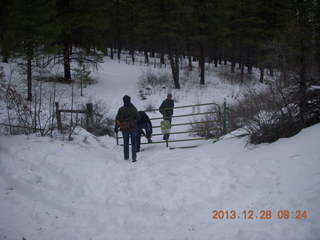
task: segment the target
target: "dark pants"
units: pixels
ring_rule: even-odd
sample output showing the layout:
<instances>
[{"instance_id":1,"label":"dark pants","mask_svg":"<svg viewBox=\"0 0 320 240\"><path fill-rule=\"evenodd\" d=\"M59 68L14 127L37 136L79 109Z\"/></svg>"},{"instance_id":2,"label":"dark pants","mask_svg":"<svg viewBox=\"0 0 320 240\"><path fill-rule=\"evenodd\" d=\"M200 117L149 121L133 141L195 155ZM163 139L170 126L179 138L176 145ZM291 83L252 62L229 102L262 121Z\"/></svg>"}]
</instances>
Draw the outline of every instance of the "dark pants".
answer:
<instances>
[{"instance_id":1,"label":"dark pants","mask_svg":"<svg viewBox=\"0 0 320 240\"><path fill-rule=\"evenodd\" d=\"M129 136L131 139L132 157L132 159L136 159L137 147L137 141L138 129L136 126L136 128L129 130L124 131L122 132L123 136L124 146L124 157L125 159L129 159Z\"/></svg>"},{"instance_id":2,"label":"dark pants","mask_svg":"<svg viewBox=\"0 0 320 240\"><path fill-rule=\"evenodd\" d=\"M152 128L149 123L143 123L138 126L138 130L137 145L137 150L140 151L141 139L142 134L143 136L143 129L145 129L145 135L148 140L151 140Z\"/></svg>"},{"instance_id":3,"label":"dark pants","mask_svg":"<svg viewBox=\"0 0 320 240\"><path fill-rule=\"evenodd\" d=\"M165 117L162 119L167 120L170 122L170 130L171 128L172 117ZM169 134L164 134L163 139L164 140L170 139L169 138L170 134L168 133Z\"/></svg>"}]
</instances>

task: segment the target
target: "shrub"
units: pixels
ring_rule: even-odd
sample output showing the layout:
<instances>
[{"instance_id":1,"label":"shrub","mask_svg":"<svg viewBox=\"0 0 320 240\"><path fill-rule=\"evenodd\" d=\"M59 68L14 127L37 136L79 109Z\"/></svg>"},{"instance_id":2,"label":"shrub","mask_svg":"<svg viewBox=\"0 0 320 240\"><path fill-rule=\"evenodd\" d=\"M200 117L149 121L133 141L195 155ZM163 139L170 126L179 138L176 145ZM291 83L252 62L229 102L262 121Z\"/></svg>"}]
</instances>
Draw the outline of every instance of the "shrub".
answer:
<instances>
[{"instance_id":1,"label":"shrub","mask_svg":"<svg viewBox=\"0 0 320 240\"><path fill-rule=\"evenodd\" d=\"M114 120L112 116L111 118L110 111L110 104L104 101L100 100L96 100L94 104L93 105L94 113L91 133L97 136L104 136L102 135L114 136ZM81 126L85 128L84 124Z\"/></svg>"},{"instance_id":2,"label":"shrub","mask_svg":"<svg viewBox=\"0 0 320 240\"><path fill-rule=\"evenodd\" d=\"M264 142L273 142L283 137L290 137L298 133L302 128L313 124L320 121L319 91L312 91L306 95L307 101L309 103L308 112L302 119L300 114L299 97L299 87L281 88L277 84L268 86L270 87L265 91L248 89L246 97L238 101L238 103L231 107L232 110L228 112L228 127L230 130L242 127L247 130L250 136L250 142L256 144Z\"/></svg>"},{"instance_id":3,"label":"shrub","mask_svg":"<svg viewBox=\"0 0 320 240\"><path fill-rule=\"evenodd\" d=\"M154 103L150 101L144 106L145 111L150 112L155 110L153 109L156 109L157 108L155 104L156 103Z\"/></svg>"},{"instance_id":4,"label":"shrub","mask_svg":"<svg viewBox=\"0 0 320 240\"><path fill-rule=\"evenodd\" d=\"M33 123L33 118L32 111L30 105L21 95L17 90L17 86L9 82L6 78L2 68L0 70L0 100L4 101L5 108L5 112L6 118L1 119L1 123L0 128L0 133L3 134L15 135L20 134L27 134L31 133L35 131Z\"/></svg>"},{"instance_id":5,"label":"shrub","mask_svg":"<svg viewBox=\"0 0 320 240\"><path fill-rule=\"evenodd\" d=\"M69 139L72 140L71 136L76 128L79 127L86 129L91 133L96 136L102 136L106 135L110 136L114 136L114 120L112 116L111 118L110 111L110 104L104 101L100 100L94 100L93 106L93 116L92 121L90 127L90 131L87 127L87 115L84 113L73 113L69 112L61 114L61 119L62 125L61 134L69 134ZM85 104L81 103L76 103L77 107L73 107L68 104L63 104L61 109L82 110L84 112L86 112Z\"/></svg>"},{"instance_id":6,"label":"shrub","mask_svg":"<svg viewBox=\"0 0 320 240\"><path fill-rule=\"evenodd\" d=\"M199 118L198 119L194 118L194 119L190 124L190 130L196 132L195 134L201 137L212 138L218 138L220 137L222 132L221 129L222 117L216 106L211 106L206 109L205 112L216 112L203 115Z\"/></svg>"},{"instance_id":7,"label":"shrub","mask_svg":"<svg viewBox=\"0 0 320 240\"><path fill-rule=\"evenodd\" d=\"M141 75L139 85L140 91L140 95L143 96L143 99L147 99L144 96L149 95L157 89L162 89L163 86L167 86L171 87L172 83L170 75L166 72L162 72L160 71L156 73L149 69Z\"/></svg>"},{"instance_id":8,"label":"shrub","mask_svg":"<svg viewBox=\"0 0 320 240\"><path fill-rule=\"evenodd\" d=\"M0 100L4 102L4 108L0 110L4 113L0 123L0 133L12 135L21 134L39 133L41 136L52 135L53 132L57 127L55 103L59 98L57 96L58 95L55 84L53 88L43 88L43 82L37 82L33 88L33 101L31 102L26 101L19 93L16 86L10 83L6 78L0 68ZM98 136L105 135L113 136L114 120L109 114L110 107L109 104L102 101L97 101L93 104L94 112L92 127L92 133ZM66 114L61 114L62 126L62 133L69 134L69 140L74 130L78 126L86 128L86 114L64 113ZM79 105L79 103L74 103L74 95L73 84L72 86L71 102L62 104L61 109L65 109L80 110L81 106L72 107L75 105Z\"/></svg>"},{"instance_id":9,"label":"shrub","mask_svg":"<svg viewBox=\"0 0 320 240\"><path fill-rule=\"evenodd\" d=\"M234 84L238 84L240 83L241 75L240 71L236 70L235 73L232 73L229 68L231 67L229 66L220 66L218 72L218 77L228 83ZM244 74L244 82L246 83L250 83L255 80L255 78L253 74L248 74L246 71Z\"/></svg>"},{"instance_id":10,"label":"shrub","mask_svg":"<svg viewBox=\"0 0 320 240\"><path fill-rule=\"evenodd\" d=\"M38 81L47 82L59 83L64 84L70 84L73 82L69 79L63 77L65 76L58 74L54 75L42 76L36 76L35 75L34 80Z\"/></svg>"}]
</instances>

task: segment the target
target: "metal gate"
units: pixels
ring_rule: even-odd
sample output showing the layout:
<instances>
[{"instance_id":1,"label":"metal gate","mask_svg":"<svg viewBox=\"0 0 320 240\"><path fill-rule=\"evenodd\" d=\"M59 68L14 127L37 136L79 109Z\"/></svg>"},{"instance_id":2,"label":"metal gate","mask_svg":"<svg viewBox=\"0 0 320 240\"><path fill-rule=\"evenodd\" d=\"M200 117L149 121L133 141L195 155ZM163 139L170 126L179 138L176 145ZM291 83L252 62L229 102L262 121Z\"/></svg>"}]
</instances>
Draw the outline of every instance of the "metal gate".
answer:
<instances>
[{"instance_id":1,"label":"metal gate","mask_svg":"<svg viewBox=\"0 0 320 240\"><path fill-rule=\"evenodd\" d=\"M219 105L215 103L205 103L203 104L189 105L163 109L163 110L174 109L175 114L172 117L172 121L170 133L170 136L177 136L181 135L182 137L178 138L174 137L171 139L162 140L159 136L162 137L163 135L160 131L161 126L161 122L166 116L157 116L153 117L150 115L160 115L159 109L144 110L149 116L153 126L153 142L149 143L145 142L141 138L141 144L165 144L168 148L170 143L203 140L214 139L218 139L221 135L225 133L225 114L222 113ZM119 140L124 139L116 134L117 141L117 145L124 145L119 143ZM193 145L189 146L180 146L177 148L188 148L195 147L198 145ZM215 133L208 136L200 136L204 133ZM187 126L187 129L183 129L183 126ZM170 147L171 150L177 147ZM207 107L207 110L202 108ZM192 134L198 136L191 136ZM180 120L177 122L178 118Z\"/></svg>"}]
</instances>

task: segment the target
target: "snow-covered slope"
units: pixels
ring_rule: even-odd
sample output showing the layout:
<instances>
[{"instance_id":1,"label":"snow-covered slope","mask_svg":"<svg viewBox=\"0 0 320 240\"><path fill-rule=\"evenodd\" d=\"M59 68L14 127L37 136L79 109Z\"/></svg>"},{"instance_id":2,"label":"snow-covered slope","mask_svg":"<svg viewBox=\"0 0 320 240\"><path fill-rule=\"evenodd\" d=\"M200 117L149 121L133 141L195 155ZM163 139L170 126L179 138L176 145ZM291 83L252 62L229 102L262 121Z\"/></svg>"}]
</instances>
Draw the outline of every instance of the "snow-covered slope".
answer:
<instances>
[{"instance_id":1,"label":"snow-covered slope","mask_svg":"<svg viewBox=\"0 0 320 240\"><path fill-rule=\"evenodd\" d=\"M303 239L318 240L320 235L320 124L303 130L293 138L281 139L274 143L255 146L247 145L247 137L235 138L236 132L223 137L219 142L203 141L198 148L168 150L164 144L143 145L143 151L138 154L138 162L134 163L123 160L122 148L116 145L115 139L107 137L95 138L83 129L77 129L73 141L63 141L59 135L53 138L30 136L0 136L0 239L13 240L51 240L55 239L98 240L171 240L234 239L238 240L285 239ZM158 107L169 90L155 89L145 102L140 99L137 86L141 73L148 70L145 66L120 64L116 61L106 60L99 73L93 73L98 82L85 89L83 99L76 91L75 100L84 103L95 98L104 100L110 103L110 111L113 115L121 105L123 95L128 94L139 110L144 109L148 102ZM203 87L187 85L192 83L184 83L182 90L172 90L177 106L209 102L222 102L225 97L229 103L236 96L241 95L241 86L228 84L221 81L214 74L206 79L207 85ZM62 85L63 93L58 101L65 102L70 101L70 86ZM278 219L278 211L288 210L291 214L288 219ZM213 219L215 211L224 211L224 219ZM301 219L296 219L297 211L304 213ZM44 83L44 88L50 89L50 83ZM270 210L273 216L263 215ZM4 66L9 77L9 66ZM13 74L13 81L19 78ZM264 87L260 83L254 87ZM236 211L236 218L232 219L235 212L230 211ZM259 219L264 216L270 219Z\"/></svg>"},{"instance_id":2,"label":"snow-covered slope","mask_svg":"<svg viewBox=\"0 0 320 240\"><path fill-rule=\"evenodd\" d=\"M96 139L83 130L79 130L74 141L70 142L32 136L0 137L1 150L0 154L0 239L70 239L120 239L246 239L319 239L320 233L320 153L319 142L320 124L301 131L297 136L252 148L246 145L247 138L235 138L230 134L217 143L208 142L197 148L169 150L162 146L144 146L145 151L141 152L137 164L122 160L122 148L114 145L114 140L107 137ZM306 211L308 219L278 219L278 210ZM237 211L239 218L233 219L212 219L214 210ZM272 211L272 219L259 219L261 211ZM254 210L254 219L244 219L243 211Z\"/></svg>"}]
</instances>

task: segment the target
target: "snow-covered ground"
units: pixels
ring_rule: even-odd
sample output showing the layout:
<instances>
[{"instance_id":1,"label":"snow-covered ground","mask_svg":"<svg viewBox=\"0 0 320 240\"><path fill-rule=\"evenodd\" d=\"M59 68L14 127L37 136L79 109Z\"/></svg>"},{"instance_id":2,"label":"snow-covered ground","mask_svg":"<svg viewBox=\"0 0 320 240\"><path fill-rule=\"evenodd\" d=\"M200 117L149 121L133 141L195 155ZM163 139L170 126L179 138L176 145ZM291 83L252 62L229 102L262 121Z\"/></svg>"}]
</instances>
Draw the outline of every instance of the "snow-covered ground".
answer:
<instances>
[{"instance_id":1,"label":"snow-covered ground","mask_svg":"<svg viewBox=\"0 0 320 240\"><path fill-rule=\"evenodd\" d=\"M138 162L134 163L123 160L122 148L116 145L115 139L108 137L95 137L82 129L77 129L73 141L63 141L58 136L54 138L32 136L0 136L0 239L49 240L53 239L102 240L158 240L247 239L311 239L320 239L320 150L319 145L320 123L301 131L298 135L269 144L254 146L248 145L247 137L237 138L237 131L227 135L217 142L204 141L196 148L171 150L161 144L143 145L143 151L138 154ZM137 86L139 78L146 67L137 65L127 65L108 60L99 73L93 73L99 82L85 89L85 98L77 98L83 102L96 98L110 102L110 110L114 114L121 105L123 95L128 94L139 110L144 108L148 100L158 107L168 91L158 89L144 101L140 99ZM217 77L212 76L207 79L208 85L204 88L198 87L172 91L177 101L175 106L207 102L222 102L225 97L230 102L234 96L241 94L241 88L221 82ZM278 212L288 210L290 214L289 219L278 219ZM224 211L223 219L213 219L215 211ZM265 215L268 219L260 219L266 211L271 211L272 215ZM298 220L299 211L304 214ZM231 219L235 212L237 218ZM62 97L66 102L69 97Z\"/></svg>"}]
</instances>

